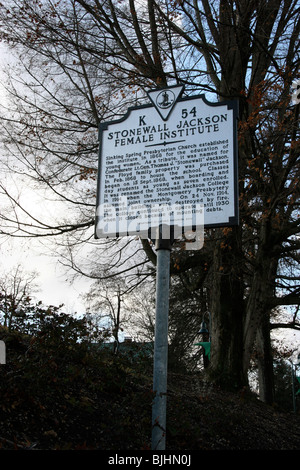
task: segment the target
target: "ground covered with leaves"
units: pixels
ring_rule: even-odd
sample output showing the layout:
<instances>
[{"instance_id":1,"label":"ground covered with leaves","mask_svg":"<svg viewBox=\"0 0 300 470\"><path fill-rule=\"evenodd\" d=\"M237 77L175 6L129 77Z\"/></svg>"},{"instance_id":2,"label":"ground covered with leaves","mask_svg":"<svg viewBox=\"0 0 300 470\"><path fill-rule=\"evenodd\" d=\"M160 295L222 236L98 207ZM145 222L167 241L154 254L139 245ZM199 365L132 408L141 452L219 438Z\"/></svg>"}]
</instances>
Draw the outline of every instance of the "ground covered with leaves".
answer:
<instances>
[{"instance_id":1,"label":"ground covered with leaves","mask_svg":"<svg viewBox=\"0 0 300 470\"><path fill-rule=\"evenodd\" d=\"M84 342L78 344L58 338L54 341L44 334L33 337L0 329L0 339L5 340L7 351L7 364L0 366L0 450L103 450L108 451L137 450L149 450L151 445L152 373L152 360L137 350L125 355L115 355L104 349L94 349ZM221 450L298 450L300 446L300 415L292 412L284 412L275 407L267 406L254 397L244 393L228 393L212 387L204 381L202 374L177 374L170 371L168 381L167 414L167 451Z\"/></svg>"}]
</instances>

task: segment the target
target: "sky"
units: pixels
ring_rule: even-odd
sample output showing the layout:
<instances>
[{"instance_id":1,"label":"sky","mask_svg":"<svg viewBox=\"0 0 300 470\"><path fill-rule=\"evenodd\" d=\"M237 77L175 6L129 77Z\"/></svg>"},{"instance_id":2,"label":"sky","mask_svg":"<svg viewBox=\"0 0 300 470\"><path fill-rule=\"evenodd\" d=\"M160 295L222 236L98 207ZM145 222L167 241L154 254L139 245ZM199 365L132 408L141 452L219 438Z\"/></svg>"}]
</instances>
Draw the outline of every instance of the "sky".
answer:
<instances>
[{"instance_id":1,"label":"sky","mask_svg":"<svg viewBox=\"0 0 300 470\"><path fill-rule=\"evenodd\" d=\"M56 258L43 254L43 250L38 240L27 240L19 239L0 241L1 266L7 273L10 269L13 271L19 263L27 272L37 271L38 275L36 282L40 288L33 296L37 301L41 300L46 305L52 305L57 306L64 304L63 312L73 314L75 313L82 314L86 311L84 303L81 296L88 291L90 283L87 279L78 280L71 283L65 271Z\"/></svg>"},{"instance_id":2,"label":"sky","mask_svg":"<svg viewBox=\"0 0 300 470\"><path fill-rule=\"evenodd\" d=\"M86 279L71 283L67 278L66 273L59 264L56 258L42 254L44 251L38 240L30 239L25 240L21 238L11 239L0 239L0 266L2 271L14 270L18 264L22 265L25 271L37 271L39 275L36 281L40 286L40 291L35 294L36 300L40 300L47 305L52 305L57 306L64 303L64 311L67 313L81 313L85 312L85 307L80 296L88 290L89 284ZM8 58L4 45L0 43L0 99L2 103L5 101L5 93L2 87L3 75L2 68L7 64ZM30 192L27 187L26 196L26 207L37 207L36 194ZM19 188L23 194L25 188ZM3 173L0 180L3 182ZM15 186L18 186L18 181Z\"/></svg>"}]
</instances>

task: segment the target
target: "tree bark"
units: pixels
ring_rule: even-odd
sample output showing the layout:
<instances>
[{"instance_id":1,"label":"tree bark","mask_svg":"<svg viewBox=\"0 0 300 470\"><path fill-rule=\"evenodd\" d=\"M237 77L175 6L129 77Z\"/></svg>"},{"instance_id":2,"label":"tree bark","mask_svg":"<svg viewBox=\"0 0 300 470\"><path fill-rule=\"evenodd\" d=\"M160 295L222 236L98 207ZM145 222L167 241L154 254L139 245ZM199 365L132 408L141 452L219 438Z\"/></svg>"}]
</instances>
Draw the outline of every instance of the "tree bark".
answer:
<instances>
[{"instance_id":1,"label":"tree bark","mask_svg":"<svg viewBox=\"0 0 300 470\"><path fill-rule=\"evenodd\" d=\"M248 385L247 372L243 368L243 323L244 315L243 286L242 277L239 271L239 229L234 227L226 238L227 243L222 242L217 244L214 254L214 273L211 294L211 321L212 325L211 338L211 360L208 372L211 380L215 383L223 388L230 390L238 390Z\"/></svg>"},{"instance_id":2,"label":"tree bark","mask_svg":"<svg viewBox=\"0 0 300 470\"><path fill-rule=\"evenodd\" d=\"M274 384L273 363L272 350L271 346L270 329L270 320L269 315L265 314L259 327L257 331L256 338L256 347L258 370L259 392L259 396L260 400L270 405L274 404L275 392Z\"/></svg>"}]
</instances>

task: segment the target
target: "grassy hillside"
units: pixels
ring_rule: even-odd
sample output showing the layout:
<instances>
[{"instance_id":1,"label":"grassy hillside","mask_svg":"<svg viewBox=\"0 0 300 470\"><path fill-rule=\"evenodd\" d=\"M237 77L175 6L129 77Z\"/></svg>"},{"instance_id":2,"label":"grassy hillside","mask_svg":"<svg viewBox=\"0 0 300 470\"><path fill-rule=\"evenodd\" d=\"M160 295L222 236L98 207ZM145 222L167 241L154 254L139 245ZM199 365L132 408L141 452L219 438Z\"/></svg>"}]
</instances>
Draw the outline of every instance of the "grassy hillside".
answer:
<instances>
[{"instance_id":1,"label":"grassy hillside","mask_svg":"<svg viewBox=\"0 0 300 470\"><path fill-rule=\"evenodd\" d=\"M0 329L0 338L6 342L7 354L7 365L0 365L0 449L85 450L146 450L151 448L152 364L150 358L134 354L114 356L109 350L93 351L86 343L78 344L60 339L53 343L47 335L27 336ZM300 450L300 414L282 412L275 407L267 406L256 399L243 393L234 394L221 391L206 384L201 374L176 374L170 372L168 382L167 417L167 451L217 450Z\"/></svg>"}]
</instances>

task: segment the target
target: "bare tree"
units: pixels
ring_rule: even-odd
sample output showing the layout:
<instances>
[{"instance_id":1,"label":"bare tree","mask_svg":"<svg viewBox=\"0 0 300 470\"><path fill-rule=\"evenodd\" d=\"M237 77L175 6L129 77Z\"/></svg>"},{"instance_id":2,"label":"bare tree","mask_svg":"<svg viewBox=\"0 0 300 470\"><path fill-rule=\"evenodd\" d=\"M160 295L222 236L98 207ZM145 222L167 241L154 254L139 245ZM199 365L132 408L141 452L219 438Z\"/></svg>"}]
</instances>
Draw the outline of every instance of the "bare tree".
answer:
<instances>
[{"instance_id":1,"label":"bare tree","mask_svg":"<svg viewBox=\"0 0 300 470\"><path fill-rule=\"evenodd\" d=\"M65 262L80 271L96 276L103 274L107 243L117 252L120 240L94 242L92 232L95 201L95 180L97 168L97 129L100 122L121 116L131 104L144 104L147 89L178 83L185 84L186 95L207 92L212 100L235 99L239 100L239 184L240 226L233 228L206 230L204 248L198 252L183 252L179 243L172 250L171 275L180 275L191 292L205 288L212 319L212 347L209 374L219 384L236 389L246 385L251 355L255 346L261 351L263 365L270 364L269 334L271 310L280 305L299 305L299 106L291 104L292 82L299 77L299 11L297 0L212 0L186 0L182 2L167 0L127 1L69 0L65 2L10 0L0 7L1 36L9 45L17 58L7 85L11 98L10 105L1 118L7 169L47 188L55 199L63 204L64 212L60 220L35 216L18 201L7 187L1 185L2 193L13 202L14 212L2 214L2 233L33 236L67 236L68 250L63 252ZM156 255L150 241L130 239L131 252L138 256L138 273L134 262L127 269L122 256L115 255L114 271L146 275L154 273ZM96 245L99 253L105 257L101 266L93 265L96 257L91 253L92 268L85 269L77 264L79 247L83 246L86 254L87 244ZM272 400L264 385L266 400ZM268 365L263 375L271 371Z\"/></svg>"},{"instance_id":2,"label":"bare tree","mask_svg":"<svg viewBox=\"0 0 300 470\"><path fill-rule=\"evenodd\" d=\"M154 336L153 321L153 284L151 283L137 287L135 284L131 285L123 279L115 276L105 280L97 280L91 287L88 293L83 296L84 300L87 306L87 313L90 318L99 325L108 329L111 333L114 339L114 350L117 352L122 332L126 337L126 333L135 338L146 338L152 342Z\"/></svg>"},{"instance_id":3,"label":"bare tree","mask_svg":"<svg viewBox=\"0 0 300 470\"><path fill-rule=\"evenodd\" d=\"M11 329L14 321L18 318L26 317L26 308L30 303L32 295L37 292L38 286L35 281L37 277L37 272L27 272L19 265L7 272L2 274L0 281L0 308L3 325L9 329Z\"/></svg>"}]
</instances>

